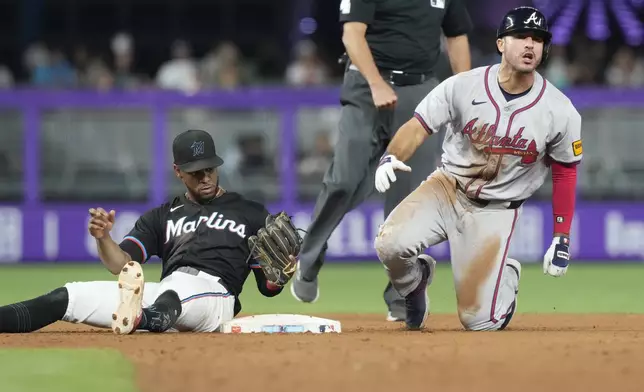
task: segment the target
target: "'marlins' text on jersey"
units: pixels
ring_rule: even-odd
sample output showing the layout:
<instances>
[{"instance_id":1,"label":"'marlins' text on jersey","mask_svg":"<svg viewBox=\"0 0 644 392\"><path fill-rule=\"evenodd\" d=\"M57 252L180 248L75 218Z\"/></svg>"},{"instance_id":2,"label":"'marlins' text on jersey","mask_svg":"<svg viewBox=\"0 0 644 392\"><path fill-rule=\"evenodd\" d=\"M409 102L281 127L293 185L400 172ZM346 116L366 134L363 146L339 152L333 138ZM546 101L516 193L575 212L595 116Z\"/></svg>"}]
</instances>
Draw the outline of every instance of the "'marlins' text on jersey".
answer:
<instances>
[{"instance_id":1,"label":"'marlins' text on jersey","mask_svg":"<svg viewBox=\"0 0 644 392\"><path fill-rule=\"evenodd\" d=\"M227 229L229 231L238 235L242 238L246 238L246 226L243 224L239 224L233 220L225 218L223 214L214 211L210 216L200 216L195 220L187 220L185 216L175 221L171 220L167 220L166 229L166 236L165 243L168 243L171 238L180 236L189 233L195 232L201 224L205 224L208 228L222 231Z\"/></svg>"},{"instance_id":2,"label":"'marlins' text on jersey","mask_svg":"<svg viewBox=\"0 0 644 392\"><path fill-rule=\"evenodd\" d=\"M148 211L139 218L132 229L120 244L122 250L131 255L133 260L146 261L152 256L158 256L162 261L161 279L165 278L181 267L190 267L219 278L231 294L238 296L251 270L249 261L250 251L246 238L256 233L264 226L269 213L262 204L250 200L235 192L226 192L220 196L208 202L200 204L191 201L184 195L179 195L172 200ZM259 268L254 275L264 282L261 287L265 287L265 277ZM239 311L240 305L236 297L235 311Z\"/></svg>"}]
</instances>

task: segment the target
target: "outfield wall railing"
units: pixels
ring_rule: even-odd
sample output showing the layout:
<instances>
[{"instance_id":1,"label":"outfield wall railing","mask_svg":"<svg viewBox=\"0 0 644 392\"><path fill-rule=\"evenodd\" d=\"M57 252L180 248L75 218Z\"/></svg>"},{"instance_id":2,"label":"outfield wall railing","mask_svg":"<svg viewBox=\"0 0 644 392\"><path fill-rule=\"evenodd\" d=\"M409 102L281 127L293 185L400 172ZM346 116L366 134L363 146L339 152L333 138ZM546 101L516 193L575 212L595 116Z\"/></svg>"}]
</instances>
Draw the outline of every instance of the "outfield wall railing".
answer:
<instances>
[{"instance_id":1,"label":"outfield wall railing","mask_svg":"<svg viewBox=\"0 0 644 392\"><path fill-rule=\"evenodd\" d=\"M239 184L259 184L259 191L265 191L265 201L272 211L284 209L291 213L299 226L305 228L311 217L316 188L306 196L296 170L299 151L314 144L314 134L322 129L332 131L339 111L339 89L309 90L263 89L199 94L190 96L171 92L146 91L133 93L57 92L30 91L0 92L0 119L3 124L0 163L0 262L52 262L97 260L94 242L87 232L88 208L98 206L118 211L114 239L120 240L143 211L159 204L181 188L171 174L171 141L174 135L188 128L202 128L214 133L220 153L226 156L234 148L237 134L261 134L269 156L275 157L275 176L239 178ZM585 158L580 179L580 195L596 200L603 195L603 201L582 200L578 202L572 238L573 257L582 261L644 260L644 181L637 177L644 168L644 91L583 89L566 92L582 114ZM382 206L377 198L357 208L345 217L329 242L328 259L333 260L374 260L373 239L383 217ZM525 205L510 248L510 255L524 261L538 261L549 244L552 229L551 208L547 201L536 200ZM433 247L429 252L442 259L449 257L448 243ZM627 194L629 201L610 201L612 191L618 198ZM233 172L227 179L234 191L237 180Z\"/></svg>"}]
</instances>

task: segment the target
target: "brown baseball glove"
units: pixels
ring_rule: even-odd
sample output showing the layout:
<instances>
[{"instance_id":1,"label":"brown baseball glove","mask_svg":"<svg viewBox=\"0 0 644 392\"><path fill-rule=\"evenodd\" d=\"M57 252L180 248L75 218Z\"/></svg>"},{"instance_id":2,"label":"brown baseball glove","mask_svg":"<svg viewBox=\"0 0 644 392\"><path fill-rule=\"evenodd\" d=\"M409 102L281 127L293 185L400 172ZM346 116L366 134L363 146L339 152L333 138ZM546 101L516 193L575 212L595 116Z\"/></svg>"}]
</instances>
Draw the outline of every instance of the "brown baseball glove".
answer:
<instances>
[{"instance_id":1,"label":"brown baseball glove","mask_svg":"<svg viewBox=\"0 0 644 392\"><path fill-rule=\"evenodd\" d=\"M249 237L248 242L251 250L251 254L259 263L266 276L267 280L276 285L283 286L290 280L296 271L297 261L301 246L303 240L297 229L293 224L290 217L283 211L275 215L269 215L266 219L265 227L261 228L256 235Z\"/></svg>"}]
</instances>

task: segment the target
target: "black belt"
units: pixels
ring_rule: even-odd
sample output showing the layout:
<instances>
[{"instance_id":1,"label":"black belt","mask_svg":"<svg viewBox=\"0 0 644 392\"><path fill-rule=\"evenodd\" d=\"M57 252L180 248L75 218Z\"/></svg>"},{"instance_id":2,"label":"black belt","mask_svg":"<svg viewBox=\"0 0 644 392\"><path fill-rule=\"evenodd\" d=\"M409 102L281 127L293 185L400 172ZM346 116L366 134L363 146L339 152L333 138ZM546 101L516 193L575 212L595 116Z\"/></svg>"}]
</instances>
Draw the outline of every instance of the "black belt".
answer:
<instances>
[{"instance_id":1,"label":"black belt","mask_svg":"<svg viewBox=\"0 0 644 392\"><path fill-rule=\"evenodd\" d=\"M384 79L397 86L401 86L416 85L421 84L427 81L433 77L433 73L409 73L400 71L392 70L379 70Z\"/></svg>"},{"instance_id":2,"label":"black belt","mask_svg":"<svg viewBox=\"0 0 644 392\"><path fill-rule=\"evenodd\" d=\"M473 198L467 195L466 191L462 187L460 183L456 180L457 189L463 193L469 200L483 207L487 206L491 203L504 203L508 201L493 201L476 198ZM516 209L520 207L527 199L519 200L510 201L506 209Z\"/></svg>"},{"instance_id":3,"label":"black belt","mask_svg":"<svg viewBox=\"0 0 644 392\"><path fill-rule=\"evenodd\" d=\"M403 86L416 85L421 84L429 80L434 77L434 72L420 73L411 73L397 70L379 69L379 72L385 81L387 81L394 85L399 86ZM344 59L341 58L341 63L346 60L346 69L350 69L352 65L357 68L348 58Z\"/></svg>"}]
</instances>

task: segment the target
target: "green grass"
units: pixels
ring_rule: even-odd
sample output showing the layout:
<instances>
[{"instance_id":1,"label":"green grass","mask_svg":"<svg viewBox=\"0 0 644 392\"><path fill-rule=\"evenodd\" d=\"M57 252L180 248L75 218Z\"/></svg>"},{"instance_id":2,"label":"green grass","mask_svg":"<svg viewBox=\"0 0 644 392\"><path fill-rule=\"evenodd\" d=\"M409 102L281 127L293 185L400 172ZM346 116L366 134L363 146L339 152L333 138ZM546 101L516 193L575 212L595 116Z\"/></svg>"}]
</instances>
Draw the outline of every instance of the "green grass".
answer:
<instances>
[{"instance_id":1,"label":"green grass","mask_svg":"<svg viewBox=\"0 0 644 392\"><path fill-rule=\"evenodd\" d=\"M544 276L540 265L524 265L520 289L520 299L519 312L544 313L644 313L644 309L642 277L644 277L644 265L575 265L569 269L569 274L562 278ZM244 310L250 312L325 312L384 313L386 309L381 296L386 283L385 272L379 263L366 263L359 265L328 265L323 268L320 278L320 299L314 304L301 304L295 301L289 293L273 299L266 299L257 294L257 290L246 287L243 296ZM436 277L430 289L433 313L454 313L456 309L456 302L450 265L439 264Z\"/></svg>"},{"instance_id":2,"label":"green grass","mask_svg":"<svg viewBox=\"0 0 644 392\"><path fill-rule=\"evenodd\" d=\"M543 275L539 264L524 264L518 312L559 313L644 313L642 276L644 271L644 264L576 264L571 267L567 276L557 279ZM1 390L15 392L42 391L45 384L47 392L70 391L134 391L133 370L130 364L120 353L108 350L77 350L21 349L17 350L0 350L0 370ZM275 298L264 298L257 290L251 274L242 294L244 313L384 313L386 309L382 300L382 294L386 281L384 270L377 261L356 264L328 264L323 268L320 278L321 297L316 304L302 304L293 299L288 291ZM72 281L117 280L97 262L96 264L0 265L0 304L12 303L37 296ZM430 293L433 313L454 313L455 299L450 266L440 262ZM147 281L157 281L161 272L158 263L144 266Z\"/></svg>"},{"instance_id":3,"label":"green grass","mask_svg":"<svg viewBox=\"0 0 644 392\"><path fill-rule=\"evenodd\" d=\"M519 312L558 313L644 313L643 287L644 264L578 264L571 265L568 275L562 278L554 278L543 275L540 264L524 264L521 287ZM387 279L382 266L376 262L365 262L356 264L327 264L322 270L320 278L321 297L315 304L303 304L295 301L287 290L280 296L273 298L265 298L258 293L251 273L241 297L244 312L257 313L383 313L385 309L382 294ZM63 264L37 266L0 266L0 304L19 301L39 295L71 281L112 280L117 279L98 264L83 265ZM455 298L452 277L449 265L439 262L438 272L430 291L433 313L451 313L455 311ZM160 270L158 263L144 266L147 281L158 281Z\"/></svg>"},{"instance_id":4,"label":"green grass","mask_svg":"<svg viewBox=\"0 0 644 392\"><path fill-rule=\"evenodd\" d=\"M129 362L117 350L79 349L72 350L52 349L2 349L0 353L0 378L3 391L20 392L67 392L74 391L111 392L115 391L124 392L132 392L137 390L134 386L134 372Z\"/></svg>"}]
</instances>

